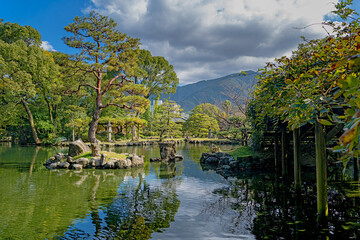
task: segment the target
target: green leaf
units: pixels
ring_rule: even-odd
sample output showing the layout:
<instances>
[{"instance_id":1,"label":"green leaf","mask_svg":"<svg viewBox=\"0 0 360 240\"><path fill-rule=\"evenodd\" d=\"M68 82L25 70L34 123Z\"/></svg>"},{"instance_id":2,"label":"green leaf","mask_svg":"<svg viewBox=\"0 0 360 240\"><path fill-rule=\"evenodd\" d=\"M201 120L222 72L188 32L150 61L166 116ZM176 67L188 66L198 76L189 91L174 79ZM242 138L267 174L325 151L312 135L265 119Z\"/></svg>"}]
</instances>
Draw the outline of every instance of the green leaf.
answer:
<instances>
[{"instance_id":1,"label":"green leaf","mask_svg":"<svg viewBox=\"0 0 360 240\"><path fill-rule=\"evenodd\" d=\"M318 122L323 125L328 126L330 126L334 124L329 121L324 119L317 119Z\"/></svg>"}]
</instances>

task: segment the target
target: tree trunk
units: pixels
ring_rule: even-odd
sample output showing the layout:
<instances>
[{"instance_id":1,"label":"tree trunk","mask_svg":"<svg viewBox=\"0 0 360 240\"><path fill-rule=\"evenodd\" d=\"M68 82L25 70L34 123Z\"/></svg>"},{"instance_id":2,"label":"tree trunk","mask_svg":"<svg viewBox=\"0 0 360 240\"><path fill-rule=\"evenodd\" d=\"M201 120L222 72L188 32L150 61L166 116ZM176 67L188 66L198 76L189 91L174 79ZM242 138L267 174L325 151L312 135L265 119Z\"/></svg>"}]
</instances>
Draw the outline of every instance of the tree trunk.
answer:
<instances>
[{"instance_id":1,"label":"tree trunk","mask_svg":"<svg viewBox=\"0 0 360 240\"><path fill-rule=\"evenodd\" d=\"M326 138L325 127L316 121L315 126L315 133L316 155L316 165L317 199L317 208L319 216L320 221L325 220L328 215L327 189L327 173L326 150Z\"/></svg>"},{"instance_id":2,"label":"tree trunk","mask_svg":"<svg viewBox=\"0 0 360 240\"><path fill-rule=\"evenodd\" d=\"M163 141L163 135L165 132L165 130L162 130L160 134L160 142Z\"/></svg>"},{"instance_id":3,"label":"tree trunk","mask_svg":"<svg viewBox=\"0 0 360 240\"><path fill-rule=\"evenodd\" d=\"M38 137L34 123L33 117L31 111L26 102L23 98L21 101L28 115L28 117L34 140L36 145L40 145L41 143L40 139Z\"/></svg>"},{"instance_id":4,"label":"tree trunk","mask_svg":"<svg viewBox=\"0 0 360 240\"><path fill-rule=\"evenodd\" d=\"M52 107L50 103L46 97L45 95L44 98L47 104L48 108L49 117L52 124L54 124L54 121L52 111Z\"/></svg>"},{"instance_id":5,"label":"tree trunk","mask_svg":"<svg viewBox=\"0 0 360 240\"><path fill-rule=\"evenodd\" d=\"M97 103L97 107L93 114L93 116L92 120L90 124L88 135L89 140L91 144L92 156L100 156L100 149L99 142L96 138L96 132L98 125L99 120L101 112L100 104Z\"/></svg>"}]
</instances>

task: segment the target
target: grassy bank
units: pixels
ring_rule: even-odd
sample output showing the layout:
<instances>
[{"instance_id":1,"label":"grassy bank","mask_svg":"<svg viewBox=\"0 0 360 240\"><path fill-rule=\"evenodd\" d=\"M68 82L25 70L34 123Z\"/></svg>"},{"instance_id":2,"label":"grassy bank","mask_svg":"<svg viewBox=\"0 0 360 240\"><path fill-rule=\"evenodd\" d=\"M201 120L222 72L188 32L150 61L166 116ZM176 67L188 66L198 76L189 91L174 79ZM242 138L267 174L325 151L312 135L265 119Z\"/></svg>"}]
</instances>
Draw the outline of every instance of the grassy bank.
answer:
<instances>
[{"instance_id":1,"label":"grassy bank","mask_svg":"<svg viewBox=\"0 0 360 240\"><path fill-rule=\"evenodd\" d=\"M129 156L128 155L116 153L115 152L111 152L101 151L101 153L105 154L110 158L125 159ZM88 152L84 153L80 155L74 157L74 160L81 158L86 158L90 160L93 157L91 152Z\"/></svg>"},{"instance_id":2,"label":"grassy bank","mask_svg":"<svg viewBox=\"0 0 360 240\"><path fill-rule=\"evenodd\" d=\"M252 150L252 148L248 146L241 146L236 149L228 152L226 153L228 153L236 159L238 158L236 157L247 157L251 156L254 157L258 157L259 155L260 154Z\"/></svg>"}]
</instances>

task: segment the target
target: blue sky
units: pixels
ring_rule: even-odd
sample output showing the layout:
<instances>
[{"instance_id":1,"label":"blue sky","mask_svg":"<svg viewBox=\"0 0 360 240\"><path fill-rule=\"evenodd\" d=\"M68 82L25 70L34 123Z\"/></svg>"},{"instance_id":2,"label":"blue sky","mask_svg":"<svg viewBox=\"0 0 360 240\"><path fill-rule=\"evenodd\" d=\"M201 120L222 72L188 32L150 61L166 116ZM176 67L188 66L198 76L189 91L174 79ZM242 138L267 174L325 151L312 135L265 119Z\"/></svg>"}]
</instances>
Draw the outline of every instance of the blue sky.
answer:
<instances>
[{"instance_id":1,"label":"blue sky","mask_svg":"<svg viewBox=\"0 0 360 240\"><path fill-rule=\"evenodd\" d=\"M36 29L40 32L43 41L48 41L57 51L68 52L68 53L73 51L64 44L61 38L66 35L65 26L72 22L73 18L78 15L83 15L82 10L91 5L91 1L85 0L43 0L37 1L14 0L2 2L2 6L0 9L0 18L3 18L5 22L9 21L10 22L17 23L21 25L29 25Z\"/></svg>"},{"instance_id":2,"label":"blue sky","mask_svg":"<svg viewBox=\"0 0 360 240\"><path fill-rule=\"evenodd\" d=\"M119 30L126 33L130 36L141 38L142 47L151 51L153 55L163 56L173 65L182 85L206 79L216 78L244 70L256 70L275 58L290 54L302 40L299 36L304 36L310 39L323 37L326 33L319 24L299 31L299 28L315 23L320 23L329 16L328 14L333 8L335 0L165 0L43 0L37 1L9 0L3 2L0 11L0 16L4 21L15 22L21 25L29 25L37 29L42 36L42 40L47 42L57 51L68 53L75 53L63 43L62 37L66 35L65 26L72 22L73 18L78 15L83 15L94 9L102 14L109 16L117 21ZM360 11L360 0L355 0L355 8Z\"/></svg>"}]
</instances>

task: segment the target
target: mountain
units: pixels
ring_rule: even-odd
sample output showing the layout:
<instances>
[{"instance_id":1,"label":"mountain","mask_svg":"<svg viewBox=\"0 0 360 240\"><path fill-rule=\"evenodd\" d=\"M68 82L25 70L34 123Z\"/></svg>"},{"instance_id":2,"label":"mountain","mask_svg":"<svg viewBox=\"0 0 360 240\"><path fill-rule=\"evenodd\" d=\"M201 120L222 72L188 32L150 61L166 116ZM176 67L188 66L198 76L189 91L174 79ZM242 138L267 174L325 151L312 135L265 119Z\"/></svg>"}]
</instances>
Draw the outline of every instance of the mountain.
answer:
<instances>
[{"instance_id":1,"label":"mountain","mask_svg":"<svg viewBox=\"0 0 360 240\"><path fill-rule=\"evenodd\" d=\"M257 83L255 78L259 73L252 71L246 71L247 75L236 73L230 75L215 79L207 80L203 80L195 83L177 87L177 90L175 94L170 96L170 99L175 101L177 103L183 108L185 112L189 112L197 105L201 103L208 103L215 104L220 103L226 100L232 100L225 94L230 91L238 93L243 97L247 97L250 89Z\"/></svg>"}]
</instances>

